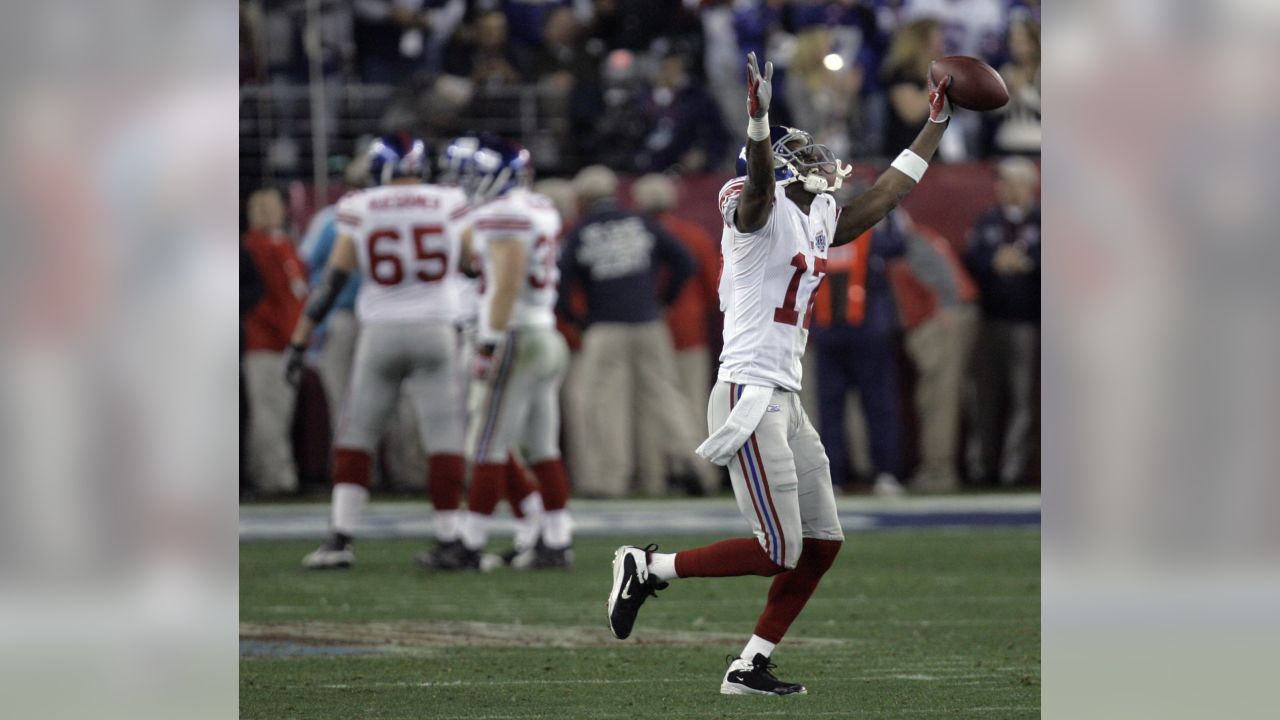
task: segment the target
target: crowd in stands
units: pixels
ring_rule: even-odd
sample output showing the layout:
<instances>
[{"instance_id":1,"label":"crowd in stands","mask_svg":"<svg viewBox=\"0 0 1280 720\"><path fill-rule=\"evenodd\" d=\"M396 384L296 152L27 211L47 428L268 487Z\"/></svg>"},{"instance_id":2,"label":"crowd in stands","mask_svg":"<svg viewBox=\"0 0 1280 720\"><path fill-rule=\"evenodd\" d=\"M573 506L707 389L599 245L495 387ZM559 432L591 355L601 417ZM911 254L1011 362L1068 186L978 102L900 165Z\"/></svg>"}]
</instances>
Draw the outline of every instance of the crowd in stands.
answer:
<instances>
[{"instance_id":1,"label":"crowd in stands","mask_svg":"<svg viewBox=\"0 0 1280 720\"><path fill-rule=\"evenodd\" d=\"M954 162L1008 154L1040 153L1039 1L1033 0L353 0L319 0L313 23L308 24L305 0L241 0L241 83L245 86L303 86L319 77L338 87L351 84L394 85L402 90L381 121L403 127L407 115L416 133L431 138L492 127L493 121L513 113L512 89L535 89L541 101L538 109L543 145L534 153L542 169L568 175L586 165L602 163L617 171L693 173L731 168L741 135L744 56L752 50L776 64L773 122L807 128L844 159L893 156L911 140L927 110L925 75L930 59L955 53L980 57L1001 71L1012 98L1005 110L987 114L959 113L939 156ZM389 128L362 128L374 134Z\"/></svg>"},{"instance_id":2,"label":"crowd in stands","mask_svg":"<svg viewBox=\"0 0 1280 720\"><path fill-rule=\"evenodd\" d=\"M1039 171L1031 159L1013 155L974 172L973 178L992 178L993 204L980 213L961 242L949 240L900 209L851 245L831 249L825 282L815 300L802 395L831 459L833 482L848 492L951 492L965 487L1016 486L1037 481L1040 252ZM692 450L706 435L705 414L720 342L718 235L673 211L694 181L653 172L627 185L609 169L598 164L581 170L572 181L553 178L537 181L535 189L553 200L565 223L560 258L560 330L573 350L562 394L562 439L571 482L578 496L717 492L726 480L723 470L693 456ZM249 492L273 494L328 488L328 450L359 328L349 308L356 288L349 287L313 345L308 374L295 394L280 374L282 353L306 292L308 266L314 279L334 241L322 210L296 250L279 192L264 189L249 196L241 255L242 371L242 429L247 428L242 481ZM383 440L376 467L377 487L405 489L422 485L426 463L407 398ZM619 277L598 283L592 265L606 261Z\"/></svg>"}]
</instances>

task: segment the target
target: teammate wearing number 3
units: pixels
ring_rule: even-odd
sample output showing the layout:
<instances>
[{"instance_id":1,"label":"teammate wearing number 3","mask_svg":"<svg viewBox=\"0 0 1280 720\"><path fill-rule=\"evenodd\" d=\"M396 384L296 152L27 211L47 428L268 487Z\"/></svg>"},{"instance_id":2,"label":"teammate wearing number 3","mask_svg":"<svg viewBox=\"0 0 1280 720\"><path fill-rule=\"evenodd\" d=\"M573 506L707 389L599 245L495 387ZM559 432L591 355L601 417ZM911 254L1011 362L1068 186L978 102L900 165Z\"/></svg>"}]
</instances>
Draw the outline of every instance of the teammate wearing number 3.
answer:
<instances>
[{"instance_id":1,"label":"teammate wearing number 3","mask_svg":"<svg viewBox=\"0 0 1280 720\"><path fill-rule=\"evenodd\" d=\"M824 277L828 248L849 243L883 218L914 186L928 166L950 118L949 75L935 87L930 79L930 118L918 136L869 189L846 206L838 208L832 194L852 170L804 131L768 125L772 64L768 62L762 75L753 52L748 57L748 139L737 161L740 175L723 186L717 202L725 224L721 242L723 265L719 292L724 321L724 344L718 378L708 406L709 437L697 451L711 462L728 467L739 508L753 530L754 538L733 539L676 553L659 553L656 546L618 548L613 563L613 586L607 603L610 627L617 638L628 638L643 600L678 577L773 576L767 603L744 650L732 659L721 683L721 693L779 695L805 693L804 685L779 680L772 673L772 653L835 559L843 540L826 455L817 432L800 405L801 359L806 345L812 300Z\"/></svg>"},{"instance_id":2,"label":"teammate wearing number 3","mask_svg":"<svg viewBox=\"0 0 1280 720\"><path fill-rule=\"evenodd\" d=\"M468 219L467 254L475 256L481 275L480 305L470 397L470 416L466 447L472 465L468 507L458 543L425 563L438 570L480 570L493 510L506 492L509 453L521 449L537 481L543 504L540 535L532 548L518 548L511 565L524 568L564 568L572 565L571 524L568 507L569 486L559 448L559 392L568 364L568 346L555 327L558 273L556 262L562 220L549 198L528 190L533 170L529 152L513 142L488 136L457 138L446 146L441 162L443 177L466 191L472 206Z\"/></svg>"},{"instance_id":3,"label":"teammate wearing number 3","mask_svg":"<svg viewBox=\"0 0 1280 720\"><path fill-rule=\"evenodd\" d=\"M350 273L360 270L364 278L355 304L361 327L349 388L343 401L334 450L331 537L302 560L305 567L315 569L349 567L354 559L352 536L369 493L372 452L405 386L416 412L423 445L428 451L429 492L436 511L433 522L440 545L456 543L461 518L460 503L465 474L462 407L454 379L456 339L453 323L458 312L457 269L467 199L462 190L423 183L431 163L424 141L402 133L374 140L368 154L374 187L346 195L337 205L338 236L322 282L310 293L306 308L294 331L285 372L295 385L302 368L302 356L317 323L325 317Z\"/></svg>"}]
</instances>

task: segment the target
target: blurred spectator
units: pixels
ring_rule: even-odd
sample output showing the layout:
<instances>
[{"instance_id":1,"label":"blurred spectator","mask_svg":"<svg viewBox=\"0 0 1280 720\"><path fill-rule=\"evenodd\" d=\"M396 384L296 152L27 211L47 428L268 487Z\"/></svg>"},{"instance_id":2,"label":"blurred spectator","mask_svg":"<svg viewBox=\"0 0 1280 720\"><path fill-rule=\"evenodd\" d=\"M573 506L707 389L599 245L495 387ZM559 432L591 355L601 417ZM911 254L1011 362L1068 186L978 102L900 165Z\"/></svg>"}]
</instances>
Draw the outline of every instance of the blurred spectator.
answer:
<instances>
[{"instance_id":1,"label":"blurred spectator","mask_svg":"<svg viewBox=\"0 0 1280 720\"><path fill-rule=\"evenodd\" d=\"M729 2L705 3L700 12L704 50L703 59L705 83L718 105L722 122L729 137L735 137L745 112L745 98L743 93L745 52L740 50L737 33L734 28L734 12Z\"/></svg>"},{"instance_id":2,"label":"blurred spectator","mask_svg":"<svg viewBox=\"0 0 1280 720\"><path fill-rule=\"evenodd\" d=\"M968 450L970 479L988 483L997 471L1000 484L1013 485L1025 479L1032 450L1035 384L1038 373L1041 247L1039 206L1037 197L1038 171L1033 161L1018 156L1000 162L995 190L999 205L981 216L972 230L964 261L980 292L982 320L974 356L975 395L971 408L973 432ZM1004 407L1010 408L1007 421L1001 416Z\"/></svg>"},{"instance_id":3,"label":"blurred spectator","mask_svg":"<svg viewBox=\"0 0 1280 720\"><path fill-rule=\"evenodd\" d=\"M682 173L694 173L712 168L724 158L728 138L715 103L702 87L689 76L686 56L674 53L660 60L650 93L641 108L649 129L636 160L637 170L662 171L674 169Z\"/></svg>"},{"instance_id":4,"label":"blurred spectator","mask_svg":"<svg viewBox=\"0 0 1280 720\"><path fill-rule=\"evenodd\" d=\"M244 244L261 278L264 291L262 299L246 317L246 350L244 363L249 405L248 460L250 475L259 491L270 494L296 492L298 483L290 436L296 392L283 376L283 355L307 293L306 272L289 236L285 232L285 206L279 191L268 189L252 193L247 202L248 229Z\"/></svg>"},{"instance_id":5,"label":"blurred spectator","mask_svg":"<svg viewBox=\"0 0 1280 720\"><path fill-rule=\"evenodd\" d=\"M787 98L791 111L793 124L810 132L821 143L826 144L838 157L849 157L852 150L850 132L859 117L858 100L862 77L862 69L853 63L853 59L836 52L835 36L832 30L825 28L813 28L796 36L795 51L788 69Z\"/></svg>"},{"instance_id":6,"label":"blurred spectator","mask_svg":"<svg viewBox=\"0 0 1280 720\"><path fill-rule=\"evenodd\" d=\"M466 11L466 0L354 0L355 16L354 33L360 78L368 83L400 84L419 71L434 71L440 67L443 50L458 27Z\"/></svg>"},{"instance_id":7,"label":"blurred spectator","mask_svg":"<svg viewBox=\"0 0 1280 720\"><path fill-rule=\"evenodd\" d=\"M905 5L904 19L913 20L924 18L936 19L940 24L945 38L943 50L937 57L945 55L966 55L992 62L996 60L1001 49L1006 25L1006 0L908 0Z\"/></svg>"},{"instance_id":8,"label":"blurred spectator","mask_svg":"<svg viewBox=\"0 0 1280 720\"><path fill-rule=\"evenodd\" d=\"M456 43L451 49L445 65L446 71L453 75L469 78L478 90L499 88L520 82L529 66L522 50L509 42L509 26L506 14L496 10L478 14L465 33L460 33Z\"/></svg>"},{"instance_id":9,"label":"blurred spectator","mask_svg":"<svg viewBox=\"0 0 1280 720\"><path fill-rule=\"evenodd\" d=\"M1030 20L1014 21L1009 27L1008 40L1009 61L999 68L1009 90L1010 99L1007 105L992 115L995 125L994 146L997 152L1007 154L1039 154L1041 149L1040 39L1039 24Z\"/></svg>"},{"instance_id":10,"label":"blurred spectator","mask_svg":"<svg viewBox=\"0 0 1280 720\"><path fill-rule=\"evenodd\" d=\"M248 0L241 0L239 7L239 81L241 85L258 83L264 79L264 61L262 55L262 26L264 21L259 3Z\"/></svg>"},{"instance_id":11,"label":"blurred spectator","mask_svg":"<svg viewBox=\"0 0 1280 720\"><path fill-rule=\"evenodd\" d=\"M240 424L239 461L240 491L245 491L249 486L249 480L246 450L247 446L246 440L249 423L249 404L247 395L244 364L244 358L246 350L246 339L245 322L248 315L264 297L265 290L261 275L254 264L252 257L245 246L243 236L240 243L240 257L239 344L239 414Z\"/></svg>"},{"instance_id":12,"label":"blurred spectator","mask_svg":"<svg viewBox=\"0 0 1280 720\"><path fill-rule=\"evenodd\" d=\"M850 456L846 440L845 398L851 389L857 389L867 425L876 494L901 495L901 413L894 344L898 327L896 311L887 274L887 261L904 253L906 240L894 214L852 243L829 250L826 279L816 295L811 338L817 353L817 379L819 410L819 432L830 460L832 481L838 488L847 489L850 483Z\"/></svg>"},{"instance_id":13,"label":"blurred spectator","mask_svg":"<svg viewBox=\"0 0 1280 720\"><path fill-rule=\"evenodd\" d=\"M933 19L923 19L911 22L899 28L895 34L881 71L888 98L888 110L881 154L887 157L894 157L913 142L929 114L927 83L927 73L931 60L943 55L943 37L940 23Z\"/></svg>"},{"instance_id":14,"label":"blurred spectator","mask_svg":"<svg viewBox=\"0 0 1280 720\"><path fill-rule=\"evenodd\" d=\"M581 128L586 132L575 137L575 141L585 156L600 164L619 169L634 169L637 148L641 148L650 128L643 110L650 88L641 73L640 63L630 50L615 50L607 54L602 67L602 106L594 122Z\"/></svg>"},{"instance_id":15,"label":"blurred spectator","mask_svg":"<svg viewBox=\"0 0 1280 720\"><path fill-rule=\"evenodd\" d=\"M706 425L706 410L712 381L709 342L710 333L718 329L718 286L720 263L718 244L701 225L672 214L677 202L677 183L669 177L659 174L649 174L636 181L632 188L633 206L680 241L695 263L694 274L667 312L666 321L673 341L678 388L689 418L689 424L696 436ZM684 473L696 479L700 491L705 494L718 490L722 477L713 464L700 460L688 452L702 442L704 433L693 439L693 445L687 445L690 439L669 435L665 437L676 444L667 451L677 460L688 459Z\"/></svg>"},{"instance_id":16,"label":"blurred spectator","mask_svg":"<svg viewBox=\"0 0 1280 720\"><path fill-rule=\"evenodd\" d=\"M355 303L361 280L359 273L353 273L337 298L329 313L316 329L310 346L319 356L318 371L326 392L330 418L335 428L339 415L338 409L342 401L354 356L359 326L355 313ZM324 277L329 257L337 238L336 203L319 210L312 218L299 246L299 254L305 259L310 271L310 287L316 287ZM364 185L359 168L366 164L362 159L353 162L349 167L352 171L347 174L348 186L354 189Z\"/></svg>"},{"instance_id":17,"label":"blurred spectator","mask_svg":"<svg viewBox=\"0 0 1280 720\"><path fill-rule=\"evenodd\" d=\"M1006 0L910 0L906 6L905 17L910 20L931 19L938 21L944 41L928 59L935 59L948 55L964 55L976 57L991 63L997 62L1002 48L1006 25ZM961 112L955 114L939 150L941 158L950 162L961 162L981 154L983 118L979 113ZM891 150L895 155L902 147Z\"/></svg>"},{"instance_id":18,"label":"blurred spectator","mask_svg":"<svg viewBox=\"0 0 1280 720\"><path fill-rule=\"evenodd\" d=\"M542 42L534 47L530 64L531 74L539 83L568 93L580 79L590 79L599 64L599 58L588 53L582 38L582 28L571 9L566 6L552 7L544 16L545 22L542 32Z\"/></svg>"},{"instance_id":19,"label":"blurred spectator","mask_svg":"<svg viewBox=\"0 0 1280 720\"><path fill-rule=\"evenodd\" d=\"M557 314L557 327L566 340L571 350L568 369L560 391L562 423L561 442L562 452L571 482L577 487L580 478L586 478L590 471L589 462L590 449L588 445L590 435L589 422L586 411L586 400L591 391L583 382L580 328L568 321L564 315ZM562 237L573 229L578 220L579 202L571 181L558 178L537 180L532 190L548 197L562 216ZM572 309L569 314L578 317L585 313L585 303L580 288L567 301ZM559 289L561 293L567 292L562 282Z\"/></svg>"},{"instance_id":20,"label":"blurred spectator","mask_svg":"<svg viewBox=\"0 0 1280 720\"><path fill-rule=\"evenodd\" d=\"M603 166L589 166L576 175L573 186L585 210L583 221L566 236L560 260L561 286L558 312L585 329L582 350L582 382L589 391L586 410L589 420L590 471L578 479L578 491L584 495L616 497L627 493L633 472L646 494L661 494L666 491L667 457L637 454L635 447L662 447L663 443L638 435L694 437L684 413L670 411L683 406L677 390L671 337L660 313L674 301L693 272L693 261L676 240L645 217L620 209L615 200L617 177ZM578 317L568 301L579 287L586 293L586 317ZM659 272L667 272L667 282L659 288Z\"/></svg>"},{"instance_id":21,"label":"blurred spectator","mask_svg":"<svg viewBox=\"0 0 1280 720\"><path fill-rule=\"evenodd\" d=\"M310 60L307 36L309 31L308 4L305 0L266 0L260 4L262 22L259 27L262 36L257 40L267 76L276 81L302 84L310 81ZM322 74L329 77L341 77L355 49L353 43L353 18L350 3L339 0L321 0L316 6L313 49L317 52Z\"/></svg>"},{"instance_id":22,"label":"blurred spectator","mask_svg":"<svg viewBox=\"0 0 1280 720\"><path fill-rule=\"evenodd\" d=\"M478 0L474 4L480 11L501 10L506 15L512 35L512 40L527 49L532 50L537 48L548 40L546 33L549 23L550 16L566 9L576 24L579 20L574 13L582 12L582 20L587 20L593 14L589 0Z\"/></svg>"},{"instance_id":23,"label":"blurred spectator","mask_svg":"<svg viewBox=\"0 0 1280 720\"><path fill-rule=\"evenodd\" d=\"M592 35L603 43L604 47L609 50L620 49L639 51L647 50L659 37L668 38L696 32L698 20L684 8L684 0L595 0L595 17Z\"/></svg>"},{"instance_id":24,"label":"blurred spectator","mask_svg":"<svg viewBox=\"0 0 1280 720\"><path fill-rule=\"evenodd\" d=\"M771 38L779 37L784 30L786 2L781 0L746 0L742 2L733 2L733 27L737 37L741 58L745 59L746 53L755 52L762 63L770 59L768 51ZM739 69L742 78L745 82L745 64L740 64Z\"/></svg>"},{"instance_id":25,"label":"blurred spectator","mask_svg":"<svg viewBox=\"0 0 1280 720\"><path fill-rule=\"evenodd\" d=\"M977 324L977 288L946 239L932 229L911 223L903 210L899 214L907 227L905 259L891 264L890 271L900 316L906 332L905 347L917 371L914 397L919 426L920 464L909 483L914 491L955 491L960 485L956 469L962 393Z\"/></svg>"}]
</instances>

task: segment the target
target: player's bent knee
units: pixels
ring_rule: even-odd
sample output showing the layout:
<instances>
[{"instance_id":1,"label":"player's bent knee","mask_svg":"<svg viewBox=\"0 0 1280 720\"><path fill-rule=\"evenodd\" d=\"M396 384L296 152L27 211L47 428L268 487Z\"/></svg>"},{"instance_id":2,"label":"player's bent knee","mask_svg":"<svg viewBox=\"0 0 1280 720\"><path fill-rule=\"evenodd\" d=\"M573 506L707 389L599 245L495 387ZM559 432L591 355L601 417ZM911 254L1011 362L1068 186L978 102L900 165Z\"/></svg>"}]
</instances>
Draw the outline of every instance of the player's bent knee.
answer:
<instances>
[{"instance_id":1,"label":"player's bent knee","mask_svg":"<svg viewBox=\"0 0 1280 720\"><path fill-rule=\"evenodd\" d=\"M843 545L843 540L810 538L804 538L806 564L822 572L830 568Z\"/></svg>"}]
</instances>

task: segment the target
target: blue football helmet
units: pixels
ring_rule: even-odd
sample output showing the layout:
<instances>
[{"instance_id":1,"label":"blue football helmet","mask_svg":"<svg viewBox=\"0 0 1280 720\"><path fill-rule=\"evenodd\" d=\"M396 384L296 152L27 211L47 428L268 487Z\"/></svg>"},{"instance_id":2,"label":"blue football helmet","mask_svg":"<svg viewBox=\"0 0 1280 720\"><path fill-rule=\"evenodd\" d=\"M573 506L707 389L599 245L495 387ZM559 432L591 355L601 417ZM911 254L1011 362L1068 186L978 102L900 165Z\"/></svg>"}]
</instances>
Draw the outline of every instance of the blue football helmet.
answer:
<instances>
[{"instance_id":1,"label":"blue football helmet","mask_svg":"<svg viewBox=\"0 0 1280 720\"><path fill-rule=\"evenodd\" d=\"M843 163L824 145L817 143L811 134L801 130L784 126L770 126L770 138L774 159L775 180L781 187L797 181L802 181L806 190L813 193L834 192L841 187L843 179L851 174L852 166ZM737 161L737 171L740 176L747 174L746 144L741 148Z\"/></svg>"},{"instance_id":2,"label":"blue football helmet","mask_svg":"<svg viewBox=\"0 0 1280 720\"><path fill-rule=\"evenodd\" d=\"M457 137L445 147L440 159L441 182L460 186L475 204L482 203L500 196L514 188L527 184L531 178L532 164L530 153L517 143L491 135Z\"/></svg>"},{"instance_id":3,"label":"blue football helmet","mask_svg":"<svg viewBox=\"0 0 1280 720\"><path fill-rule=\"evenodd\" d=\"M424 181L428 178L430 167L430 156L425 142L405 132L400 132L383 136L373 141L367 151L370 178L374 185L383 185L398 177L414 177Z\"/></svg>"}]
</instances>

